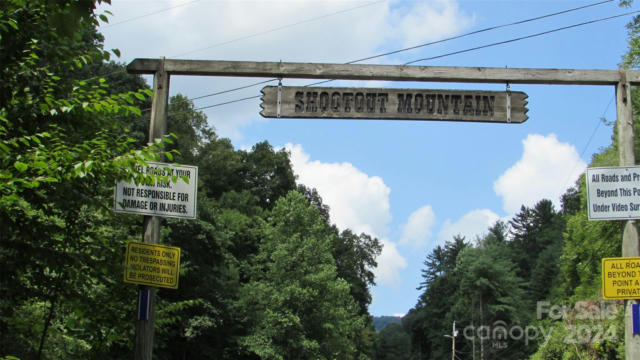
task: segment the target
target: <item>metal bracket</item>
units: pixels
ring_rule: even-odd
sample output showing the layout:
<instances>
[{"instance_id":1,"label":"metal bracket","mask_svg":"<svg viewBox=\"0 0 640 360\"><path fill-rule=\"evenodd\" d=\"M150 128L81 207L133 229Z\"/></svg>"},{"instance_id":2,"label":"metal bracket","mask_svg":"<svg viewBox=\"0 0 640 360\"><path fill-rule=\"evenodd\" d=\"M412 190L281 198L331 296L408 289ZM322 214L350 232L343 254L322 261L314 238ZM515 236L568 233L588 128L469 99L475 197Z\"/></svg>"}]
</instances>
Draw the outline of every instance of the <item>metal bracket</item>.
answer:
<instances>
[{"instance_id":1,"label":"metal bracket","mask_svg":"<svg viewBox=\"0 0 640 360\"><path fill-rule=\"evenodd\" d=\"M625 69L621 69L619 70L620 76L620 82L622 89L622 103L626 105L628 100L627 97L627 88L628 84L627 81L626 70Z\"/></svg>"},{"instance_id":2,"label":"metal bracket","mask_svg":"<svg viewBox=\"0 0 640 360\"><path fill-rule=\"evenodd\" d=\"M281 111L282 91L282 78L278 78L279 83L278 83L277 102L277 118L280 118L281 116Z\"/></svg>"},{"instance_id":3,"label":"metal bracket","mask_svg":"<svg viewBox=\"0 0 640 360\"><path fill-rule=\"evenodd\" d=\"M512 108L511 103L511 91L509 82L507 82L506 85L507 105L507 123L511 123L512 122L511 113Z\"/></svg>"}]
</instances>

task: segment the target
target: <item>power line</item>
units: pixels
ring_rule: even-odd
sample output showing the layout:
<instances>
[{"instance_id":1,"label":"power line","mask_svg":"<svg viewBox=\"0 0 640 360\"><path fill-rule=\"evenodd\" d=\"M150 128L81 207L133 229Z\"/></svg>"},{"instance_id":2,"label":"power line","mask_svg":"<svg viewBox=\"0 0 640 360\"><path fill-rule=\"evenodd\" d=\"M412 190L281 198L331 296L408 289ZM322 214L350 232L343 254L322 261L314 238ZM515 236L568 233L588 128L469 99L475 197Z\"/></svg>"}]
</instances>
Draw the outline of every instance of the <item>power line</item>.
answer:
<instances>
[{"instance_id":1,"label":"power line","mask_svg":"<svg viewBox=\"0 0 640 360\"><path fill-rule=\"evenodd\" d=\"M223 94L240 90L267 83L274 81L279 79L270 79L268 80L267 80L251 84L243 86L225 90L213 93L200 96L192 98L189 99L191 100L198 100L204 98Z\"/></svg>"},{"instance_id":2,"label":"power line","mask_svg":"<svg viewBox=\"0 0 640 360\"><path fill-rule=\"evenodd\" d=\"M285 25L277 27L260 32L213 44L199 49L188 51L171 57L182 57L182 56L202 51L221 46L240 41L252 38L270 33L304 24L316 21L351 11L374 5L387 1L388 0L379 0L362 5L346 9L331 13L308 19ZM607 0L610 1L614 0Z\"/></svg>"},{"instance_id":3,"label":"power line","mask_svg":"<svg viewBox=\"0 0 640 360\"><path fill-rule=\"evenodd\" d=\"M207 106L200 107L193 110L201 110L216 107L229 104L243 101L257 98L261 97L261 95L257 95L257 96L246 97L244 98L228 101L211 105Z\"/></svg>"},{"instance_id":4,"label":"power line","mask_svg":"<svg viewBox=\"0 0 640 360\"><path fill-rule=\"evenodd\" d=\"M189 54L243 40L292 27L303 24L319 20L333 16L373 5L387 1L388 0L379 0L358 6L323 15L298 22L289 24L257 33L222 42L206 47L171 56L173 58L180 57ZM205 95L195 98L189 99L192 100L199 99L226 93L250 87L277 80L278 79L273 79L267 81L255 83L255 84L227 90ZM126 22L153 15L165 11L199 1L200 0L196 0L168 8L152 13L125 20L111 25L103 26L105 28ZM86 81L99 77L97 76L83 80ZM112 74L107 74L103 76L108 76Z\"/></svg>"},{"instance_id":5,"label":"power line","mask_svg":"<svg viewBox=\"0 0 640 360\"><path fill-rule=\"evenodd\" d=\"M596 125L590 136L581 153L579 158L574 165L572 169L568 174L564 182L566 189L569 185L570 178L572 174L577 167L580 161L584 155L590 144L597 132L599 128L601 123L605 121L606 117L605 117L608 110L612 103L615 98L615 94L613 94L602 115L598 120Z\"/></svg>"},{"instance_id":6,"label":"power line","mask_svg":"<svg viewBox=\"0 0 640 360\"><path fill-rule=\"evenodd\" d=\"M137 20L143 18L151 16L173 9L191 4L201 0L193 0L188 2L187 2L166 8L150 13L130 18L114 23L101 26L102 29L109 28L121 24L126 23ZM88 78L81 80L84 81L88 81L95 80L102 77L107 77L114 74L118 73L120 71L116 71L102 75L98 75ZM115 83L127 81L123 79Z\"/></svg>"},{"instance_id":7,"label":"power line","mask_svg":"<svg viewBox=\"0 0 640 360\"><path fill-rule=\"evenodd\" d=\"M260 95L255 95L257 96L252 96L228 101L214 104L197 108L193 109L193 111L197 111L230 104L244 101L252 99L260 98L262 96ZM176 115L192 111L191 109L187 109L189 110L185 110L173 112L169 112L168 115ZM145 112L146 112L151 110L151 108L147 108L140 111Z\"/></svg>"},{"instance_id":8,"label":"power line","mask_svg":"<svg viewBox=\"0 0 640 360\"><path fill-rule=\"evenodd\" d=\"M120 21L115 23L109 24L102 26L102 28L107 28L137 20L143 18L155 15L169 10L184 6L200 1L201 0L195 0L191 1L180 4L170 7L166 8L150 13L134 17Z\"/></svg>"},{"instance_id":9,"label":"power line","mask_svg":"<svg viewBox=\"0 0 640 360\"><path fill-rule=\"evenodd\" d=\"M206 47L172 56L173 57L178 57L212 48L243 40L292 27L326 18L343 13L374 5L380 3L387 1L385 0L380 0L351 8L323 15L313 18L289 24L257 33L222 42ZM197 100L218 95L248 88L278 80L277 78L267 80L235 88L212 93L192 98L189 100Z\"/></svg>"},{"instance_id":10,"label":"power line","mask_svg":"<svg viewBox=\"0 0 640 360\"><path fill-rule=\"evenodd\" d=\"M605 116L610 106L615 98L615 93L611 98L604 111L603 112L602 116L597 120L599 120L596 125L584 148L580 155L580 157L584 156L585 153L587 149L594 137L596 133L599 128L600 124L606 120L606 116Z\"/></svg>"},{"instance_id":11,"label":"power line","mask_svg":"<svg viewBox=\"0 0 640 360\"><path fill-rule=\"evenodd\" d=\"M557 12L522 20L505 24L493 26L452 37L409 47L359 59L347 62L344 64L351 64L382 57L437 44L489 31L530 22L568 13L614 1L612 0L606 0L593 3ZM208 94L190 100L200 99L216 95L221 93L225 93L235 91L235 89L231 89L216 93ZM237 88L238 90L278 80L274 78L269 80ZM335 80L325 80L305 85L305 87L314 86L330 82ZM449 56L449 53L441 56Z\"/></svg>"},{"instance_id":12,"label":"power line","mask_svg":"<svg viewBox=\"0 0 640 360\"><path fill-rule=\"evenodd\" d=\"M189 99L190 100L197 100L203 98L222 94L232 92L239 90L274 81L279 79L271 79L256 83L231 89L226 90ZM234 100L210 106L206 106L199 108L193 110L207 109L207 108L224 105L242 101L259 97L261 96L251 96L253 97L248 97L236 100ZM141 110L143 112L150 111L152 108L148 108ZM186 112L184 111L178 112L179 113ZM185 110L188 111L190 110Z\"/></svg>"},{"instance_id":13,"label":"power line","mask_svg":"<svg viewBox=\"0 0 640 360\"><path fill-rule=\"evenodd\" d=\"M574 8L536 17L501 25L493 26L482 29L451 37L418 45L385 53L356 60L346 63L349 64L395 54L441 43L489 31L512 26L518 25L551 17L599 5L614 1L612 0L606 0Z\"/></svg>"},{"instance_id":14,"label":"power line","mask_svg":"<svg viewBox=\"0 0 640 360\"><path fill-rule=\"evenodd\" d=\"M484 45L467 49L444 54L436 56L419 59L408 62L403 65L407 65L424 61L437 59L449 56L473 51L487 48L532 38L557 32L586 25L600 22L633 14L639 13L640 11L634 11L621 14L571 25L550 30L538 33L520 37L498 42Z\"/></svg>"},{"instance_id":15,"label":"power line","mask_svg":"<svg viewBox=\"0 0 640 360\"><path fill-rule=\"evenodd\" d=\"M605 0L557 12L531 18L509 23L485 28L460 35L401 49L347 62L346 64L350 64L386 56L415 49L458 39L480 33L534 21L576 11L614 1L612 0ZM379 1L344 10L295 23L287 25L260 33L255 34L210 46L212 47L237 41L301 24L317 20L364 7L373 5L384 1L384 0ZM277 80L276 78L267 80L240 87L212 93L189 99L191 100L197 100L226 93L248 88ZM134 18L128 19L122 22L131 21L143 17L148 16L177 7L186 5L200 0L196 0L191 2L182 4L155 12ZM313 86L334 81L332 80L325 80L317 82L304 86ZM178 55L173 57L178 57L190 53L206 49L207 48L203 48ZM109 76L109 73L104 76ZM92 79L90 78L84 81ZM148 109L142 110L147 111Z\"/></svg>"},{"instance_id":16,"label":"power line","mask_svg":"<svg viewBox=\"0 0 640 360\"><path fill-rule=\"evenodd\" d=\"M411 61L404 64L407 65L422 61L438 59L459 54L478 50L496 46L524 40L565 30L578 27L600 22L633 14L640 12L640 10L598 19L562 27L538 33L493 43L471 48L448 53L431 57ZM196 108L196 110L206 109L250 99L258 98L261 96L254 96L245 98L207 106L205 107ZM334 81L334 79L326 80L306 85L307 86L317 85L323 83ZM273 81L278 79L272 79L267 81ZM243 88L252 86L251 84Z\"/></svg>"}]
</instances>

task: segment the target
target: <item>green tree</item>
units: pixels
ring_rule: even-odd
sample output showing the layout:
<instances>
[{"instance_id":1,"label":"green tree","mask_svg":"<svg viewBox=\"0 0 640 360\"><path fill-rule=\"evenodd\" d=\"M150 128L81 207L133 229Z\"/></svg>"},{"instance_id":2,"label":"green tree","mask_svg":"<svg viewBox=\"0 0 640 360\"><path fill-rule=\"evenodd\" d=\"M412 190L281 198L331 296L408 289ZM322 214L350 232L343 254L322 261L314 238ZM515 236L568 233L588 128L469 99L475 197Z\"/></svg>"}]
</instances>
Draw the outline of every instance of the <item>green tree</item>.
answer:
<instances>
[{"instance_id":1,"label":"green tree","mask_svg":"<svg viewBox=\"0 0 640 360\"><path fill-rule=\"evenodd\" d=\"M557 215L550 200L546 199L539 201L532 209L522 205L521 209L510 222L512 239L509 243L518 265L519 276L527 280L530 278L532 269L535 266L536 256L531 256L538 254L550 244L553 240L549 235L550 230ZM561 236L561 232L554 232L557 236Z\"/></svg>"},{"instance_id":2,"label":"green tree","mask_svg":"<svg viewBox=\"0 0 640 360\"><path fill-rule=\"evenodd\" d=\"M154 181L135 173L135 167L164 155L168 159L200 166L198 220L163 220L162 241L183 248L180 291L159 290L157 314L156 358L163 359L181 358L254 359L260 356L278 358L366 358L373 355L375 337L367 307L371 301L369 286L374 284L372 271L382 247L377 239L330 226L328 209L313 188L305 196L289 192L297 187L287 152L262 141L250 151L236 151L228 139L219 139L202 113L195 110L192 102L179 94L170 99L168 129L178 137L147 145L148 117L138 107L149 108L151 93L141 77L128 75L121 64L106 61L118 50L105 51L97 22L109 20L105 14L95 14L95 7L103 1L68 0L0 1L0 130L0 256L0 356L18 355L24 358L106 359L128 357L132 349L135 287L121 283L123 249L127 241L140 240L141 217L115 214L110 210L114 180Z\"/></svg>"},{"instance_id":3,"label":"green tree","mask_svg":"<svg viewBox=\"0 0 640 360\"><path fill-rule=\"evenodd\" d=\"M491 331L491 339L495 341L498 337L493 337L496 328L500 326L505 327L525 324L527 319L522 318L522 304L526 304L523 280L516 275L516 266L510 258L510 252L505 244L485 243L481 240L478 247L468 247L460 253L456 267L459 282L454 313L454 319L459 319L459 327L470 326L476 330L482 327L488 327ZM485 359L520 359L523 355L522 350L523 344L508 343L510 350L508 354L502 352L490 343L480 338L480 349L484 349ZM468 352L468 344L463 343Z\"/></svg>"},{"instance_id":4,"label":"green tree","mask_svg":"<svg viewBox=\"0 0 640 360\"><path fill-rule=\"evenodd\" d=\"M356 351L353 340L365 326L365 320L358 312L357 305L349 293L349 284L337 276L336 265L331 253L332 236L327 235L326 226L316 209L306 201L302 195L296 192L291 192L276 202L268 221L265 225L263 239L256 260L252 280L243 287L242 301L252 316L250 333L242 340L248 350L265 359L315 359L352 358Z\"/></svg>"},{"instance_id":5,"label":"green tree","mask_svg":"<svg viewBox=\"0 0 640 360\"><path fill-rule=\"evenodd\" d=\"M376 356L376 360L409 360L411 355L411 347L410 336L405 331L401 324L395 323L390 323L381 330L379 334L379 344Z\"/></svg>"},{"instance_id":6,"label":"green tree","mask_svg":"<svg viewBox=\"0 0 640 360\"><path fill-rule=\"evenodd\" d=\"M375 357L375 341L376 335L373 320L368 311L368 307L372 300L370 286L375 285L375 277L373 270L377 265L376 258L381 253L382 247L379 240L363 233L357 235L348 229L340 232L335 225L330 226L330 208L324 204L316 189L310 189L303 185L298 185L298 191L316 208L326 225L326 230L332 239L332 254L336 264L338 277L348 282L350 287L350 293L359 306L359 313L367 318L367 326L362 331L356 342L357 353L371 358Z\"/></svg>"},{"instance_id":7,"label":"green tree","mask_svg":"<svg viewBox=\"0 0 640 360\"><path fill-rule=\"evenodd\" d=\"M164 143L158 143L142 149L135 146L135 140L109 122L114 119L140 115L136 102L146 101L151 94L145 88L121 93L113 91L102 78L84 78L83 68L102 63L110 55L102 48L101 38L95 30L101 15L95 14L95 1L31 1L10 0L0 2L0 70L3 80L0 85L0 194L0 289L0 350L28 358L87 358L107 350L125 346L130 327L122 325L120 316L126 316L127 310L119 300L130 292L114 279L119 279L121 245L132 236L127 231L128 221L119 221L117 227L113 216L104 210L111 201L112 184L115 180L133 178L135 166L156 158ZM96 305L110 310L105 314L94 312ZM19 311L33 311L29 317L19 317Z\"/></svg>"},{"instance_id":8,"label":"green tree","mask_svg":"<svg viewBox=\"0 0 640 360\"><path fill-rule=\"evenodd\" d=\"M287 151L283 149L275 151L271 145L266 141L254 145L251 151L241 152L242 160L242 167L240 171L241 177L244 181L242 187L258 197L260 205L264 208L272 208L278 198L285 195L290 191L296 189L295 179Z\"/></svg>"},{"instance_id":9,"label":"green tree","mask_svg":"<svg viewBox=\"0 0 640 360\"><path fill-rule=\"evenodd\" d=\"M459 279L456 271L459 254L468 246L463 236L455 236L452 241L446 242L444 246L438 245L426 258L424 262L425 267L422 271L422 281L419 288L424 290L414 308L410 310L403 320L403 325L411 335L412 345L412 353L416 359L438 359L450 356L450 344L443 335L449 333L453 319L451 313L457 297Z\"/></svg>"},{"instance_id":10,"label":"green tree","mask_svg":"<svg viewBox=\"0 0 640 360\"><path fill-rule=\"evenodd\" d=\"M204 144L217 140L214 130L208 125L206 116L203 112L195 110L193 102L180 94L171 97L169 102L167 124L167 131L176 135L177 139L170 145L166 148L172 150L177 150L178 154L174 160L185 164L194 164L199 160L198 156ZM148 121L144 122L148 125Z\"/></svg>"},{"instance_id":11,"label":"green tree","mask_svg":"<svg viewBox=\"0 0 640 360\"><path fill-rule=\"evenodd\" d=\"M171 111L178 115L170 117L168 127L178 138L175 144L182 154L174 157L182 162L191 161L199 167L198 219L188 221L169 219L165 222L163 241L182 248L182 270L179 291L161 290L159 294L158 326L155 356L161 359L181 358L252 359L257 357L256 353L244 344L255 330L255 321L264 315L264 309L278 305L265 299L264 307L250 306L255 296L247 291L250 285L264 278L263 272L255 269L260 268L266 251L263 244L272 205L264 200L265 194L283 191L288 185L276 191L267 190L291 183L291 166L286 152L275 151L267 142L251 151L236 151L227 139L219 139L189 101L180 97L173 97L170 104ZM373 284L372 268L376 266L375 258L381 249L378 240L364 234L356 235L348 231L340 233L335 227L329 225L329 209L324 205L316 190L298 186L303 191L307 206L318 210L320 223L314 236L329 239L328 246L336 273L336 279L348 286L349 294L364 325L354 332L348 342L354 349L353 358L373 357L375 353L375 331L368 324L368 305L372 299L368 287ZM254 187L255 179L262 176L260 188ZM185 160L183 154L191 154L192 160ZM248 175L253 167L253 175Z\"/></svg>"}]
</instances>

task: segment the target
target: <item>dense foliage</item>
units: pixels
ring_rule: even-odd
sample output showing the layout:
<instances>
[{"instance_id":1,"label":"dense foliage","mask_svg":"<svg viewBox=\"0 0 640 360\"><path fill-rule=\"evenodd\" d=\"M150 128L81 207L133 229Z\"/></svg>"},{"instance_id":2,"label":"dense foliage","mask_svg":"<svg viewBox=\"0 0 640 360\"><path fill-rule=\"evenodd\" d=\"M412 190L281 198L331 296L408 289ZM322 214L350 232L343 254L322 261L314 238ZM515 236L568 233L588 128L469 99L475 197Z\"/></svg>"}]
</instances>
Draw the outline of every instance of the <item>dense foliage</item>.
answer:
<instances>
[{"instance_id":1,"label":"dense foliage","mask_svg":"<svg viewBox=\"0 0 640 360\"><path fill-rule=\"evenodd\" d=\"M0 158L0 358L16 356L23 359L130 359L133 345L137 287L122 283L124 244L141 238L142 216L115 214L111 209L114 181L118 179L148 180L135 175L135 166L163 156L180 163L199 166L197 220L164 219L161 241L182 248L180 289L159 291L154 356L159 359L293 359L372 358L375 353L375 334L368 311L375 259L382 249L379 241L367 235L340 231L329 223L328 210L315 190L297 185L288 154L263 141L248 151L235 150L228 139L219 139L202 112L197 112L185 97L177 95L170 99L168 125L172 137L147 145L148 119L139 109L149 107L151 92L140 77L128 75L120 64L109 61L111 54L119 55L118 50L105 51L96 28L99 21L108 21L108 14L95 14L95 1L6 0L0 4Z\"/></svg>"},{"instance_id":2,"label":"dense foliage","mask_svg":"<svg viewBox=\"0 0 640 360\"><path fill-rule=\"evenodd\" d=\"M128 75L122 65L109 60L118 50L105 51L96 26L110 14L96 14L95 5L108 0L0 0L0 359L119 359L132 357L137 288L122 282L124 245L141 237L142 217L115 214L111 209L114 180L145 181L134 173L135 166L164 156L179 163L199 166L197 220L163 219L162 242L182 248L180 289L158 291L155 359L450 359L452 323L457 322L456 353L457 358L500 359L623 359L624 341L620 303L600 301L600 258L620 255L621 226L615 221L587 221L585 184L582 178L562 196L560 210L544 198L532 207L523 206L509 222L497 222L475 239L454 238L426 254L417 304L400 323L391 322L377 333L368 310L380 242L370 236L337 229L329 223L329 210L316 191L297 184L287 153L263 141L247 151L234 149L229 139L221 139L188 99L178 94L170 99L168 122L169 138L147 145L148 115L139 109L149 107L151 92L140 77ZM622 62L633 69L640 64L640 16L629 24L629 49ZM616 134L610 146L593 156L590 166L607 166L619 163ZM640 159L640 121L636 121L636 157ZM634 107L640 108L640 93L633 89Z\"/></svg>"},{"instance_id":3,"label":"dense foliage","mask_svg":"<svg viewBox=\"0 0 640 360\"><path fill-rule=\"evenodd\" d=\"M442 335L451 333L452 322L456 321L459 331L456 346L456 353L476 356L481 359L603 359L624 359L624 334L621 303L601 300L600 258L621 256L621 228L619 223L611 221L592 222L587 220L585 177L581 177L574 188L568 189L561 199L562 207L558 212L550 200L541 200L533 208L523 207L508 223L498 222L488 229L486 233L472 241L457 237L429 253L424 263L422 293L417 304L403 320L404 330L412 339L412 359L439 359L451 356L451 339ZM617 144L614 136L612 145L594 156L591 166L611 166L617 164Z\"/></svg>"},{"instance_id":4,"label":"dense foliage","mask_svg":"<svg viewBox=\"0 0 640 360\"><path fill-rule=\"evenodd\" d=\"M451 358L451 338L443 336L450 333L455 320L459 331L456 340L456 358L558 360L599 359L624 359L623 302L603 301L601 295L601 258L621 256L621 221L588 221L585 179L581 177L561 198L562 207L558 212L550 200L541 200L531 208L523 206L509 223L498 222L476 239L454 238L427 254L420 287L423 291L416 305L403 319L403 331L411 340L411 359L438 359ZM640 63L640 16L636 16L628 26L630 46L621 63L625 68L637 68ZM619 165L617 137L614 132L611 145L593 156L590 167ZM640 154L640 122L636 111L634 118L636 159ZM638 110L640 104L640 92L633 88L633 107ZM405 348L407 344L397 344L392 351ZM629 5L632 1L620 1L621 6ZM389 336L381 333L380 341ZM403 359L404 355L392 358Z\"/></svg>"}]
</instances>

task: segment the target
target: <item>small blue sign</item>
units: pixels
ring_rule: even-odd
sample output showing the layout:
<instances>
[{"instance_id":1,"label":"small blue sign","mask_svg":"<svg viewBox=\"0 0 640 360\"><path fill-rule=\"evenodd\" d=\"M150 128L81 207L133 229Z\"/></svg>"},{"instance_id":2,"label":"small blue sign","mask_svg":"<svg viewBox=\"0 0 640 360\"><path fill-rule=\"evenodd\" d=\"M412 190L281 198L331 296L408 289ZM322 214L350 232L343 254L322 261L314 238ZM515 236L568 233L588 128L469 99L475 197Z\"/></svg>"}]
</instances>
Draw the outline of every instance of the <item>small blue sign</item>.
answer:
<instances>
[{"instance_id":1,"label":"small blue sign","mask_svg":"<svg viewBox=\"0 0 640 360\"><path fill-rule=\"evenodd\" d=\"M149 311L150 289L146 288L140 288L139 291L138 314L138 320L149 320Z\"/></svg>"},{"instance_id":2,"label":"small blue sign","mask_svg":"<svg viewBox=\"0 0 640 360\"><path fill-rule=\"evenodd\" d=\"M633 335L640 335L640 305L636 303L632 303L632 311Z\"/></svg>"}]
</instances>

